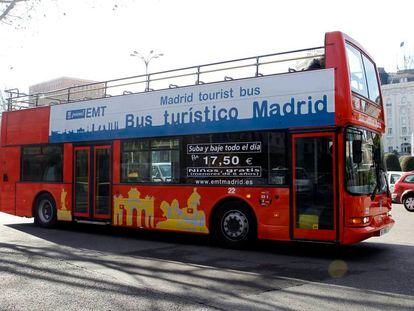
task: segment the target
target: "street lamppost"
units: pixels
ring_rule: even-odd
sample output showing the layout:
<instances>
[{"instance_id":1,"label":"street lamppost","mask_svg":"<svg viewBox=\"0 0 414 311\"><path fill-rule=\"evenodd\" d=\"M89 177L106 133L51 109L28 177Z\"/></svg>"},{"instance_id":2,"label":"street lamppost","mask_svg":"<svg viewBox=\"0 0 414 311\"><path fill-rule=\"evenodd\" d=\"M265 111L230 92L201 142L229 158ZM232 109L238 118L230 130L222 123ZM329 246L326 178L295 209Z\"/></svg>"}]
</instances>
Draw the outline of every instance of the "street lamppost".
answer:
<instances>
[{"instance_id":1,"label":"street lamppost","mask_svg":"<svg viewBox=\"0 0 414 311\"><path fill-rule=\"evenodd\" d=\"M151 50L149 54L145 56L135 50L129 55L133 57L138 57L144 62L145 66L145 72L147 81L146 82L146 87L145 91L149 91L149 81L150 83L148 71L148 66L151 60L154 59L158 58L165 55L162 53L155 53L154 50Z\"/></svg>"}]
</instances>

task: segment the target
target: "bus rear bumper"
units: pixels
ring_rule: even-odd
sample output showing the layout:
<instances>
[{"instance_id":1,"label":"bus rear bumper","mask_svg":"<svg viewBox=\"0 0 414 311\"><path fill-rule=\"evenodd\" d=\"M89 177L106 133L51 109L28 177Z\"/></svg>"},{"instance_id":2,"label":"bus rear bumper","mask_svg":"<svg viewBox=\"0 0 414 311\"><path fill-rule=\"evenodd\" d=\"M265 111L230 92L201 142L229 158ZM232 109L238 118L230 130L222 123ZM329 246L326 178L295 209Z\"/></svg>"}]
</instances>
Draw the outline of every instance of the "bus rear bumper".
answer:
<instances>
[{"instance_id":1,"label":"bus rear bumper","mask_svg":"<svg viewBox=\"0 0 414 311\"><path fill-rule=\"evenodd\" d=\"M372 237L378 237L383 235L389 232L393 226L395 222L390 216L385 216L385 215L381 217L381 221L379 224L378 221L372 223L368 226L362 227L346 227L344 233L344 238L342 244L354 244Z\"/></svg>"}]
</instances>

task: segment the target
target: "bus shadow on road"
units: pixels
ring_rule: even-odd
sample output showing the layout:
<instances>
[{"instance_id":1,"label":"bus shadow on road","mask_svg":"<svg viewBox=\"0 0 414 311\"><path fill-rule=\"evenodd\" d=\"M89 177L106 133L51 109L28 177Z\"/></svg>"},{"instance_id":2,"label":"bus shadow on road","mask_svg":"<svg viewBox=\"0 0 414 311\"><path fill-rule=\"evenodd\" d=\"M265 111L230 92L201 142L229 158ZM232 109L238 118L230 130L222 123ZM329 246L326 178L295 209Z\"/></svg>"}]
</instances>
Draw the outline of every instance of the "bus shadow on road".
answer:
<instances>
[{"instance_id":1,"label":"bus shadow on road","mask_svg":"<svg viewBox=\"0 0 414 311\"><path fill-rule=\"evenodd\" d=\"M278 261L272 263L272 259L280 259L293 258L298 261L325 261L342 260L348 262L366 262L383 256L390 251L386 244L370 243L362 243L355 245L343 246L319 243L297 242L284 242L261 240L241 250L226 249L221 247L211 240L209 236L193 234L170 232L151 231L105 226L69 223L61 223L57 229L48 229L40 228L32 224L12 224L7 226L56 244L68 247L87 249L94 251L114 253L128 255L143 255L161 259L184 262L191 260L196 264L214 264L213 258L224 256L228 259L214 262L222 268L235 269L235 263L240 261L248 263L257 257L267 260L260 260L259 269L270 268L274 265L280 271ZM295 277L313 280L307 269L302 275L284 275L290 277ZM192 256L195 254L203 254L199 256ZM204 256L207 252L209 256Z\"/></svg>"},{"instance_id":2,"label":"bus shadow on road","mask_svg":"<svg viewBox=\"0 0 414 311\"><path fill-rule=\"evenodd\" d=\"M289 256L312 259L324 259L328 260L341 259L349 261L363 261L380 256L387 251L386 244L374 243L363 243L352 245L337 245L325 243L297 242L285 242L265 240L260 240L240 250L222 248L216 242L211 240L209 236L197 234L172 232L153 231L106 226L71 223L62 223L55 229L46 229L38 227L30 223L10 224L6 226L51 242L64 246L89 249L96 251L118 252L120 249L112 249L113 244L107 244L108 240L122 240L129 245L140 248L140 243L144 243L146 247L154 242L154 249L158 249L160 244L167 246L187 248L191 246L201 249L215 250L220 253L225 252L238 254L261 253L268 255ZM175 260L179 253L175 252L167 255L172 256L171 260ZM133 254L133 252L121 252L127 254ZM75 236L82 239L74 239Z\"/></svg>"},{"instance_id":3,"label":"bus shadow on road","mask_svg":"<svg viewBox=\"0 0 414 311\"><path fill-rule=\"evenodd\" d=\"M80 262L86 265L96 265L139 278L146 277L178 284L193 283L200 287L199 291L211 291L231 298L234 291L238 290L256 293L287 289L306 284L318 284L329 287L335 284L347 287L351 291L366 290L381 291L381 295L389 295L393 297L397 294L412 295L412 289L393 286L386 279L390 273L382 263L396 259L395 246L399 247L414 254L413 248L408 246L374 243L361 243L353 246L341 247L330 245L303 243L285 243L269 241L260 241L250 248L243 250L231 250L214 246L206 236L165 232L155 232L79 224L63 224L57 229L43 229L30 224L11 224L5 226L44 240L26 250L31 254L35 253L39 255L62 260ZM368 273L376 278L360 283L351 281L352 277L361 278ZM378 309L398 307L391 303L386 305L378 304ZM346 264L346 268L340 264L336 268L331 265L336 262ZM325 293L320 293L319 299L325 299ZM19 250L29 247L22 244ZM239 277L244 279L235 281Z\"/></svg>"},{"instance_id":4,"label":"bus shadow on road","mask_svg":"<svg viewBox=\"0 0 414 311\"><path fill-rule=\"evenodd\" d=\"M159 231L152 231L108 226L73 223L62 223L55 229L48 229L40 228L30 223L22 224L9 224L5 226L30 234L57 244L72 247L80 247L98 251L107 251L111 252L110 245L97 243L96 236L101 237L101 240L106 241L106 239L125 239L131 243L135 242L176 244L182 246L208 247L210 250L213 249L231 252L257 252L275 255L282 255L321 259L336 259L340 257L349 260L362 260L376 257L382 253L387 251L381 244L363 243L352 245L337 245L326 243L299 242L295 241L285 242L265 240L259 240L254 243L240 250L235 250L223 248L215 241L212 241L209 236L199 234ZM67 239L68 235L82 235L83 239ZM88 243L92 237L93 237L93 243Z\"/></svg>"}]
</instances>

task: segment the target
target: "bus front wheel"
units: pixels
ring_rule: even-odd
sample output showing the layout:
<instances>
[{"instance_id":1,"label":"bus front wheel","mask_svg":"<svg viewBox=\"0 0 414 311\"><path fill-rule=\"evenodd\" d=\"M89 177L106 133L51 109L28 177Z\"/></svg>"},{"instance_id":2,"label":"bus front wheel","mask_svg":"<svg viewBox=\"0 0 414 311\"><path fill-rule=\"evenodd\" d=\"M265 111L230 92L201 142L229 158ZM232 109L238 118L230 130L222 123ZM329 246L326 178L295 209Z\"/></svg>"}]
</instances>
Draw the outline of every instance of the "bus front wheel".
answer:
<instances>
[{"instance_id":1,"label":"bus front wheel","mask_svg":"<svg viewBox=\"0 0 414 311\"><path fill-rule=\"evenodd\" d=\"M246 246L256 238L256 221L250 209L246 205L239 202L234 202L220 207L216 217L214 232L219 243L224 246L232 248L241 248Z\"/></svg>"},{"instance_id":2,"label":"bus front wheel","mask_svg":"<svg viewBox=\"0 0 414 311\"><path fill-rule=\"evenodd\" d=\"M50 194L45 193L38 196L36 200L35 206L34 217L35 224L45 228L50 228L55 226L57 222L57 213L56 206L55 202L53 198Z\"/></svg>"}]
</instances>

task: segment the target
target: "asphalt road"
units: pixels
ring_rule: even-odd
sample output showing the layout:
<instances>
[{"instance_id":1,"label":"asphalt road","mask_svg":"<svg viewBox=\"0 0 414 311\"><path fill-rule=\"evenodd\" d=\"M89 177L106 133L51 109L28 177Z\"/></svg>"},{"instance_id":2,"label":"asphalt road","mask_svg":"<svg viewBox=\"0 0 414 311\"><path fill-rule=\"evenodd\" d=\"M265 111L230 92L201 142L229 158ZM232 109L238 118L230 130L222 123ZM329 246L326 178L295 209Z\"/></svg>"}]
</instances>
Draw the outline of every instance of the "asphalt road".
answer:
<instances>
[{"instance_id":1,"label":"asphalt road","mask_svg":"<svg viewBox=\"0 0 414 311\"><path fill-rule=\"evenodd\" d=\"M67 225L51 230L35 227L31 219L24 219L0 213L0 310L255 310L414 310L414 213L409 213L400 205L394 205L393 215L397 222L392 231L386 235L352 246L339 248L325 245L265 242L260 242L252 249L240 251L224 249L212 246L206 237L201 236L143 232L88 225Z\"/></svg>"}]
</instances>

